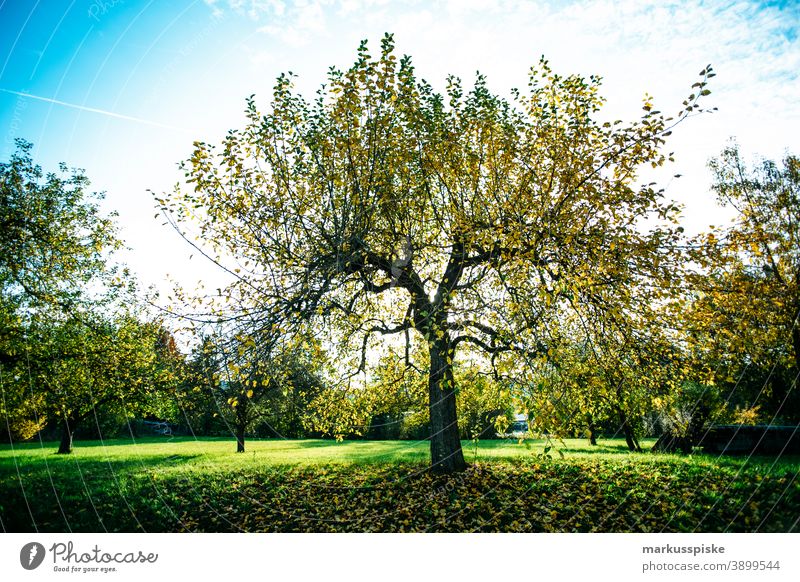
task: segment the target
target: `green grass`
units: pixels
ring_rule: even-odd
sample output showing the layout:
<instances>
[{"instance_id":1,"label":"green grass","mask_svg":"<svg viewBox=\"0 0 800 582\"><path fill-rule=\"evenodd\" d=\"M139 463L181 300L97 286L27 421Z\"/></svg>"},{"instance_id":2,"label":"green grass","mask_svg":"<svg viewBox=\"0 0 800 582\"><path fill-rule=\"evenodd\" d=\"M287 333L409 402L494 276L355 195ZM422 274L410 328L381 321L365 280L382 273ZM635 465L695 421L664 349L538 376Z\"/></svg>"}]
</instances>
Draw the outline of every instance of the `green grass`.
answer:
<instances>
[{"instance_id":1,"label":"green grass","mask_svg":"<svg viewBox=\"0 0 800 582\"><path fill-rule=\"evenodd\" d=\"M291 464L306 465L366 463L425 462L429 457L429 443L425 441L338 441L313 439L291 440L269 439L248 439L246 443L247 452L243 454L231 454L235 449L235 441L225 438L152 437L135 440L121 439L76 442L71 456L53 455L58 446L57 442L36 442L13 445L0 445L0 467L15 457L22 463L73 463L77 460L150 460L156 458L180 456L184 461L183 468L199 466L204 470L218 470L251 467L254 463L274 465ZM470 461L528 457L543 453L545 446L551 446L553 456L560 449L565 456L599 456L628 454L627 448L622 440L600 440L598 447L590 447L585 440L573 439L546 442L542 439L532 439L521 443L515 440L486 440L477 442L477 452L473 441L463 441L464 455Z\"/></svg>"},{"instance_id":2,"label":"green grass","mask_svg":"<svg viewBox=\"0 0 800 582\"><path fill-rule=\"evenodd\" d=\"M0 447L0 524L5 531L598 531L797 531L800 514L800 459L726 458L628 453L623 441L607 440L592 448L582 439L548 443L541 441L496 441L464 442L465 455L472 466L467 473L448 477L428 474L428 442L386 441L248 440L246 453L237 455L232 439L151 438L136 441L77 442L73 455L55 455L56 443L31 443ZM549 455L542 455L547 445L554 445Z\"/></svg>"}]
</instances>

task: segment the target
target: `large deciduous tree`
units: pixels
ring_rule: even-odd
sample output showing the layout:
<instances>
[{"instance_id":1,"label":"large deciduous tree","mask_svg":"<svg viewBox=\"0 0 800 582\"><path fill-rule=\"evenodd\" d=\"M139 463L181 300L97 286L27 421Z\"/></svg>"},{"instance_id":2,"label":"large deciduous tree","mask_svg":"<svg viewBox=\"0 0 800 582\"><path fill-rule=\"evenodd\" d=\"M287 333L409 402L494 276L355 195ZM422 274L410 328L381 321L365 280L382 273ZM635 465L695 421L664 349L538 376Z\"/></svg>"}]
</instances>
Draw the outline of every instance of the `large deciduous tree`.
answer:
<instances>
[{"instance_id":1,"label":"large deciduous tree","mask_svg":"<svg viewBox=\"0 0 800 582\"><path fill-rule=\"evenodd\" d=\"M664 286L652 282L669 279L675 269L676 207L651 185L637 185L637 171L643 166L661 167L670 157L661 151L671 127L697 109L710 67L676 119L664 117L646 97L642 116L628 123L600 121L600 78L557 75L544 59L531 69L527 87L507 100L492 93L481 75L467 92L458 78L449 77L444 95L416 76L410 57L396 58L392 37L388 34L376 59L362 42L355 63L345 71L334 68L312 102L294 92L291 73L278 78L269 110L261 112L252 96L247 102L247 125L230 132L219 149L201 142L185 165L188 187L160 201L169 218L185 233L192 223L210 247L205 252L236 278L224 295L249 304L250 314L262 313L266 322L282 318L281 328L302 319L354 349L356 368L364 368L374 336L418 333L429 351L428 396L432 468L451 473L466 468L458 432L453 362L457 351L467 343L497 361L509 356L546 357L552 330L564 313L577 314L590 331L600 318L609 326L635 319L628 308L660 300Z\"/></svg>"}]
</instances>

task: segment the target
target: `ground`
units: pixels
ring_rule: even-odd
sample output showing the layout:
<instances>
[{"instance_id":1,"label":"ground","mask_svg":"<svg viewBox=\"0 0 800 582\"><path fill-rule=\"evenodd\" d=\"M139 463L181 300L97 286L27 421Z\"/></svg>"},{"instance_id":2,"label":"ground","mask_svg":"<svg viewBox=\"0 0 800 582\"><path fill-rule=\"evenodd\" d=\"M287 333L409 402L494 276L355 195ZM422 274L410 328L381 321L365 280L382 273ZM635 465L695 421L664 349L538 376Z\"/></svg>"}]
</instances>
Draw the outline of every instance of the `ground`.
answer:
<instances>
[{"instance_id":1,"label":"ground","mask_svg":"<svg viewBox=\"0 0 800 582\"><path fill-rule=\"evenodd\" d=\"M165 532L180 531L372 531L635 532L686 531L788 532L800 530L800 458L686 456L628 452L622 440L601 440L598 447L590 447L583 441L501 441L463 442L470 467L465 474L438 477L427 472L427 442L388 441L256 440L247 442L248 453L237 454L232 439L153 438L149 439L76 442L73 455L55 455L56 442L0 446L0 525L4 531L76 532L129 531Z\"/></svg>"}]
</instances>

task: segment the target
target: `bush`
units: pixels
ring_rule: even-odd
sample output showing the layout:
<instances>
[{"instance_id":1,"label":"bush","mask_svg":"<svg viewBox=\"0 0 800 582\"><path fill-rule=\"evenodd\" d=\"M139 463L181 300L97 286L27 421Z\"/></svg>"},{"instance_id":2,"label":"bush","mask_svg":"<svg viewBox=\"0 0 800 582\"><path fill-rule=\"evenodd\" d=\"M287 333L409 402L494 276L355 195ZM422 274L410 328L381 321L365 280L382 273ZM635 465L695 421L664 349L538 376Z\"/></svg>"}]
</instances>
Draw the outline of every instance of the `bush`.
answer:
<instances>
[{"instance_id":1,"label":"bush","mask_svg":"<svg viewBox=\"0 0 800 582\"><path fill-rule=\"evenodd\" d=\"M724 414L725 403L717 387L693 382L684 382L676 393L668 399L657 399L655 404L659 413L658 420L662 433L653 448L657 451L664 452L678 452L689 453L692 449L698 443L709 423L719 418Z\"/></svg>"}]
</instances>

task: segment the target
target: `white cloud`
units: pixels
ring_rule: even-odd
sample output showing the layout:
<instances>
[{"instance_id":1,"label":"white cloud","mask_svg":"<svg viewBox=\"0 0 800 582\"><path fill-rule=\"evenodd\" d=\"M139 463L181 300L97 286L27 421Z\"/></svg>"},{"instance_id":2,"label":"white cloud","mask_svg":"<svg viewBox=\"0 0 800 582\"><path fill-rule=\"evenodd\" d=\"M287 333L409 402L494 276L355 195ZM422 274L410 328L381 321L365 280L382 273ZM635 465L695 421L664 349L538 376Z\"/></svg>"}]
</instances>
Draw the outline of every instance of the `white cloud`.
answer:
<instances>
[{"instance_id":1,"label":"white cloud","mask_svg":"<svg viewBox=\"0 0 800 582\"><path fill-rule=\"evenodd\" d=\"M265 17L281 16L285 13L286 5L282 0L206 0L206 3L213 4L217 9L221 10L220 5L224 3L228 9L236 13L248 16L251 20L258 21Z\"/></svg>"},{"instance_id":2,"label":"white cloud","mask_svg":"<svg viewBox=\"0 0 800 582\"><path fill-rule=\"evenodd\" d=\"M210 7L212 11L212 16L215 18L219 18L223 16L224 12L218 3L218 0L204 0L206 5Z\"/></svg>"},{"instance_id":3,"label":"white cloud","mask_svg":"<svg viewBox=\"0 0 800 582\"><path fill-rule=\"evenodd\" d=\"M313 38L326 32L326 19L325 10L332 2L325 0L299 0L288 7L281 2L260 3L253 15L254 20L265 21L269 23L257 28L258 31L274 37L291 46L297 48L308 45Z\"/></svg>"}]
</instances>

